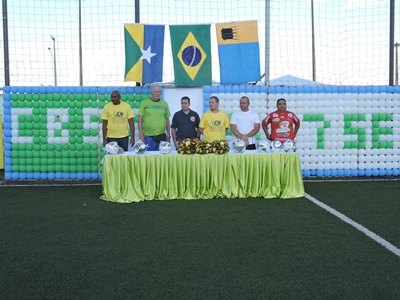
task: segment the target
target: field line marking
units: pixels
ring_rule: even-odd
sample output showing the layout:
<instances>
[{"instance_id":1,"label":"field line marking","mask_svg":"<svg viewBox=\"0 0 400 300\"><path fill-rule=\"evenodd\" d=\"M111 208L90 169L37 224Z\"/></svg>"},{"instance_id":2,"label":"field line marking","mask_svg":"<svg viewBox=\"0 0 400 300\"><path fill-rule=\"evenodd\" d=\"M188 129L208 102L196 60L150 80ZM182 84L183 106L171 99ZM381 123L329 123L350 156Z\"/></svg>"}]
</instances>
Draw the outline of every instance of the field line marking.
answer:
<instances>
[{"instance_id":1,"label":"field line marking","mask_svg":"<svg viewBox=\"0 0 400 300\"><path fill-rule=\"evenodd\" d=\"M340 219L344 222L352 226L376 242L380 244L388 250L400 258L400 249L395 246L370 230L362 225L354 221L345 215L336 210L320 201L307 193L305 193L305 198L335 216Z\"/></svg>"}]
</instances>

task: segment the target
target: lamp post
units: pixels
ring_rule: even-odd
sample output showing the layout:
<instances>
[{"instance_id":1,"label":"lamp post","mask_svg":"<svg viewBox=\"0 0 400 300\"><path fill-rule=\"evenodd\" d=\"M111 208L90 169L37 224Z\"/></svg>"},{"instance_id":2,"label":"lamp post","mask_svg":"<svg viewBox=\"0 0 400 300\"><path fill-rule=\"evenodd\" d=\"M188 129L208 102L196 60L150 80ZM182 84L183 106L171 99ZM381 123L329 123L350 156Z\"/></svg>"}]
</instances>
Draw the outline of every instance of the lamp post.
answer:
<instances>
[{"instance_id":1,"label":"lamp post","mask_svg":"<svg viewBox=\"0 0 400 300\"><path fill-rule=\"evenodd\" d=\"M398 48L400 44L399 43L395 43L394 45L395 49L395 85L399 85L399 72L398 55Z\"/></svg>"},{"instance_id":2,"label":"lamp post","mask_svg":"<svg viewBox=\"0 0 400 300\"><path fill-rule=\"evenodd\" d=\"M56 56L55 39L54 35L53 37L52 35L51 38L53 41L53 55L54 71L54 86L57 86L57 73ZM49 49L51 53L51 51L50 47L47 49Z\"/></svg>"}]
</instances>

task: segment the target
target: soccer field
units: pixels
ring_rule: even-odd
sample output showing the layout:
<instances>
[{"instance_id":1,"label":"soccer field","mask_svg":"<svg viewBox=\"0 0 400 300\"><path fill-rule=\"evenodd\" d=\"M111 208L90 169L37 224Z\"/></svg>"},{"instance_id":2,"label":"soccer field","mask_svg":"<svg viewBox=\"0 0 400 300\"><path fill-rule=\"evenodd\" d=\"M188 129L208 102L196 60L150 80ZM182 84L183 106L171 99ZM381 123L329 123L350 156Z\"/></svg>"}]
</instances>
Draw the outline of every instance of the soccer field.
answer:
<instances>
[{"instance_id":1,"label":"soccer field","mask_svg":"<svg viewBox=\"0 0 400 300\"><path fill-rule=\"evenodd\" d=\"M99 200L101 185L29 186L16 186L0 185L0 233L1 239L0 290L3 299L46 298L89 299L139 298L150 299L257 299L274 298L308 299L313 298L350 299L400 299L400 258L396 251L400 245L400 181L377 181L305 182L306 198L292 199L229 199L150 201L128 204L117 204ZM307 197L318 200L363 226L394 247L392 252L372 238L310 201Z\"/></svg>"}]
</instances>

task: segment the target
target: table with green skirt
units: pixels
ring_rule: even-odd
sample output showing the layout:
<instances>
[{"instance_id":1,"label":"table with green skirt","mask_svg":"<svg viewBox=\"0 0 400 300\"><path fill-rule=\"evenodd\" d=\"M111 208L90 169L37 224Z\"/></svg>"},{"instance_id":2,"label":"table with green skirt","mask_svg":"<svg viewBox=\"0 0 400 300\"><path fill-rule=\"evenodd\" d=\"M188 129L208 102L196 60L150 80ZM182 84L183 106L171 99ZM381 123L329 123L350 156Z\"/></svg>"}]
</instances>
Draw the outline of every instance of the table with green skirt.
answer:
<instances>
[{"instance_id":1,"label":"table with green skirt","mask_svg":"<svg viewBox=\"0 0 400 300\"><path fill-rule=\"evenodd\" d=\"M228 198L252 198L256 197L269 198L295 198L304 196L304 189L299 156L295 153L259 153L252 150L245 153L233 153L218 155L213 154L201 155L187 155L175 154L163 155L156 152L148 152L142 155L126 153L121 155L108 155L104 156L102 177L103 193L101 199L113 202L128 203L146 200L193 199Z\"/></svg>"}]
</instances>

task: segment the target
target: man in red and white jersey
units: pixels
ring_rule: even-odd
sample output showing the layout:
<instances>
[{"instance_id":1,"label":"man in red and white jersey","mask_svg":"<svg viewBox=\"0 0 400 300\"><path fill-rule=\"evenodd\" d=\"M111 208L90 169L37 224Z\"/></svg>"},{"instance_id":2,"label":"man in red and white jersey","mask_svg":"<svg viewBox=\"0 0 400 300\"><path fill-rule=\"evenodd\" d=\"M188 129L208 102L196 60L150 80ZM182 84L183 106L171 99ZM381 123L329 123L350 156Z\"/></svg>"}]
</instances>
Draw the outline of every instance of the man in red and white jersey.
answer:
<instances>
[{"instance_id":1,"label":"man in red and white jersey","mask_svg":"<svg viewBox=\"0 0 400 300\"><path fill-rule=\"evenodd\" d=\"M295 137L300 127L300 121L296 115L292 112L286 110L286 100L282 98L277 100L277 110L269 114L262 122L262 126L268 140L272 141L277 140L283 142L287 140L294 140ZM271 123L271 133L269 133L268 127Z\"/></svg>"}]
</instances>

